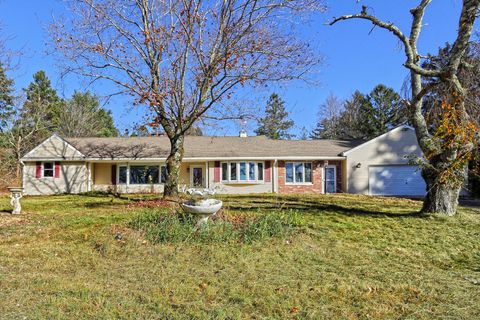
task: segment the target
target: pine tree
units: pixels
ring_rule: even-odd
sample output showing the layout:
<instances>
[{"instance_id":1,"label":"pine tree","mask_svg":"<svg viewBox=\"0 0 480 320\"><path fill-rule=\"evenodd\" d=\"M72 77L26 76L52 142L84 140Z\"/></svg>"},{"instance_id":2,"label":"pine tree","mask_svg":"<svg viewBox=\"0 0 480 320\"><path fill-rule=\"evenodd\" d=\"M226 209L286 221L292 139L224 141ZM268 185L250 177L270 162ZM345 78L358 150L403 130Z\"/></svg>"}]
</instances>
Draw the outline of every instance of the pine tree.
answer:
<instances>
[{"instance_id":1,"label":"pine tree","mask_svg":"<svg viewBox=\"0 0 480 320\"><path fill-rule=\"evenodd\" d=\"M309 138L314 140L323 139L323 135L322 134L324 130L324 125L323 127L322 121L321 121L317 123L315 128L312 131L309 136Z\"/></svg>"},{"instance_id":2,"label":"pine tree","mask_svg":"<svg viewBox=\"0 0 480 320\"><path fill-rule=\"evenodd\" d=\"M39 71L33 75L34 79L25 90L27 100L25 102L22 109L22 116L28 118L29 114L34 114L41 110L42 116L43 127L50 131L54 131L60 121L60 115L64 106L64 101L58 97L56 90L52 88L51 83L44 71Z\"/></svg>"},{"instance_id":3,"label":"pine tree","mask_svg":"<svg viewBox=\"0 0 480 320\"><path fill-rule=\"evenodd\" d=\"M365 138L370 139L380 135L386 132L392 128L407 122L406 109L399 94L392 89L385 86L386 85L378 84L367 97L368 103L363 104L361 124L364 126L362 131L366 134Z\"/></svg>"},{"instance_id":4,"label":"pine tree","mask_svg":"<svg viewBox=\"0 0 480 320\"><path fill-rule=\"evenodd\" d=\"M8 120L14 111L14 95L13 97L14 87L13 89L14 81L7 77L5 70L2 63L0 61L0 132L4 131L7 125Z\"/></svg>"},{"instance_id":5,"label":"pine tree","mask_svg":"<svg viewBox=\"0 0 480 320\"><path fill-rule=\"evenodd\" d=\"M288 113L285 109L284 102L276 93L273 93L268 100L267 105L265 111L265 116L259 120L259 126L254 132L258 135L264 135L271 139L279 140L280 139L289 139L293 136L288 133L289 129L294 125L294 122L288 118Z\"/></svg>"}]
</instances>

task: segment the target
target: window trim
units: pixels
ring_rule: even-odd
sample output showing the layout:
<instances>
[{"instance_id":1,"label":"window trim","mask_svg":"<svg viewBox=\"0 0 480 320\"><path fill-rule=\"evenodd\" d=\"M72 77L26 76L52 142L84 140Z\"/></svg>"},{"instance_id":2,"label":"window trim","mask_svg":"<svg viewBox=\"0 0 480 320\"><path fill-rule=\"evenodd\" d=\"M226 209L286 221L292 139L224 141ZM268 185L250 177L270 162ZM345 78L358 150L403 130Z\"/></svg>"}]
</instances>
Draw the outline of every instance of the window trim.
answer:
<instances>
[{"instance_id":1,"label":"window trim","mask_svg":"<svg viewBox=\"0 0 480 320\"><path fill-rule=\"evenodd\" d=\"M263 171L262 180L258 179L259 175L258 164L261 163L263 170L265 170L265 161L245 160L240 160L238 161L224 161L220 162L220 182L224 184L260 184L265 183L265 175ZM246 180L240 180L240 163L245 163L246 168ZM238 179L232 180L231 177L231 165L233 162L236 166L236 178ZM254 163L254 169L255 180L250 180L250 163ZM223 179L223 165L227 163L227 180Z\"/></svg>"},{"instance_id":2,"label":"window trim","mask_svg":"<svg viewBox=\"0 0 480 320\"><path fill-rule=\"evenodd\" d=\"M52 179L56 178L55 177L55 162L53 161L45 161L41 163L41 178ZM51 163L52 165L52 170L51 168L52 174L52 176L45 176L45 164L47 163ZM49 168L48 170L50 170Z\"/></svg>"},{"instance_id":3,"label":"window trim","mask_svg":"<svg viewBox=\"0 0 480 320\"><path fill-rule=\"evenodd\" d=\"M285 164L285 184L288 185L313 185L313 179L314 167L313 162L309 161L286 161ZM300 164L298 163L302 164L302 169L303 167L302 174L302 182L295 182L296 172L295 173L296 164ZM311 182L305 182L305 164L308 163L311 165ZM292 164L293 176L293 181L291 182L287 182L287 170L286 168L287 164Z\"/></svg>"}]
</instances>

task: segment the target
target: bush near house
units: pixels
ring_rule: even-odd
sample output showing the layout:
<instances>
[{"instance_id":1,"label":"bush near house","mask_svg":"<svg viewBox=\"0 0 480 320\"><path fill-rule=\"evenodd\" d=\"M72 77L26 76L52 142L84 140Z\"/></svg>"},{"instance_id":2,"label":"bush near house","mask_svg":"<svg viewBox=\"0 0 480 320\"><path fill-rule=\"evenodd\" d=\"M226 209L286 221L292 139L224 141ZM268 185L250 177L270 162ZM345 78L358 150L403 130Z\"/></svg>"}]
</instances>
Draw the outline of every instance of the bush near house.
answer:
<instances>
[{"instance_id":1,"label":"bush near house","mask_svg":"<svg viewBox=\"0 0 480 320\"><path fill-rule=\"evenodd\" d=\"M97 195L73 196L27 197L22 200L26 214L19 216L0 214L0 318L111 319L241 319L250 318L289 319L431 319L435 318L480 319L479 293L480 275L480 210L463 208L455 218L424 217L416 214L422 204L418 201L338 194L334 195L258 195L221 197L225 204L223 221L264 221L252 228L262 235L245 242L236 233L206 232L201 237L188 239L181 233L190 230L192 224L180 225L178 219L171 216L172 208L153 201L154 196L118 197ZM0 211L9 208L8 197L0 197ZM179 228L181 232L167 232L169 226ZM227 236L219 242L216 235ZM272 212L275 220L269 219Z\"/></svg>"}]
</instances>

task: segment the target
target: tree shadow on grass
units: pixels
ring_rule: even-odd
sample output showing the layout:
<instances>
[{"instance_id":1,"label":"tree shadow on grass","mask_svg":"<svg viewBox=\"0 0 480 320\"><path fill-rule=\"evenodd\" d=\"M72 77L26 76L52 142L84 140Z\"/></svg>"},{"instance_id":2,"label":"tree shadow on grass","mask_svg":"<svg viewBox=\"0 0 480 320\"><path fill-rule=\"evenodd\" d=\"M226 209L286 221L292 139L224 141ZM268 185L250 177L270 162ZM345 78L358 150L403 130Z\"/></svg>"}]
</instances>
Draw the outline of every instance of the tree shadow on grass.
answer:
<instances>
[{"instance_id":1,"label":"tree shadow on grass","mask_svg":"<svg viewBox=\"0 0 480 320\"><path fill-rule=\"evenodd\" d=\"M100 208L105 208L118 207L126 204L124 204L116 202L89 202L84 204L80 206L91 209Z\"/></svg>"},{"instance_id":2,"label":"tree shadow on grass","mask_svg":"<svg viewBox=\"0 0 480 320\"><path fill-rule=\"evenodd\" d=\"M225 207L234 211L271 210L296 210L315 215L327 213L335 213L352 216L362 216L384 218L384 217L397 218L426 218L427 216L418 211L407 211L403 208L393 205L389 207L385 207L386 211L379 210L373 207L375 203L373 198L371 199L372 203L366 206L361 203L355 205L355 199L351 199L353 205L349 206L330 202L323 199L292 197L284 196L277 198L264 198L257 196L245 197L247 196L229 196L225 201ZM334 201L334 198L329 199Z\"/></svg>"}]
</instances>

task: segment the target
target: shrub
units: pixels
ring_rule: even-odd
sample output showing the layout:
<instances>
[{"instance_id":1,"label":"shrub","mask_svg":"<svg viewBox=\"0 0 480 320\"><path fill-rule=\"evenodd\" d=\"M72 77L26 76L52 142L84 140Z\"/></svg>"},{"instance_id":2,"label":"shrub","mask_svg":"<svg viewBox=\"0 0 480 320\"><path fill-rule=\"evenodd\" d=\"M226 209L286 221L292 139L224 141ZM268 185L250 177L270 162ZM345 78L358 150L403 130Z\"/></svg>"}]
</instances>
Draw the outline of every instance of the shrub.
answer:
<instances>
[{"instance_id":1,"label":"shrub","mask_svg":"<svg viewBox=\"0 0 480 320\"><path fill-rule=\"evenodd\" d=\"M210 219L208 224L197 226L198 218L190 215L177 213L169 213L158 211L148 211L138 215L129 222L129 227L144 232L146 239L154 243L179 242L198 242L202 243L221 242L242 242L249 243L270 238L280 238L288 236L297 231L300 225L298 213L295 211L279 212L275 211L266 213L257 213L250 215L220 215Z\"/></svg>"}]
</instances>

